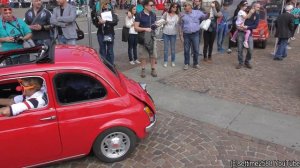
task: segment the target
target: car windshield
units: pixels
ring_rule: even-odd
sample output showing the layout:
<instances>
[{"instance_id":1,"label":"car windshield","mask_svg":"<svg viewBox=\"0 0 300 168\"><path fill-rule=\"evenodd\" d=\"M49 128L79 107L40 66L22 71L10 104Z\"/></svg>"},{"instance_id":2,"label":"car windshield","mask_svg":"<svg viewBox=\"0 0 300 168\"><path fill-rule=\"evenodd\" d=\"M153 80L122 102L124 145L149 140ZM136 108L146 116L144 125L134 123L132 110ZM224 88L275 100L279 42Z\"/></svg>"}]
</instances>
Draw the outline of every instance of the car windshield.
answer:
<instances>
[{"instance_id":1,"label":"car windshield","mask_svg":"<svg viewBox=\"0 0 300 168\"><path fill-rule=\"evenodd\" d=\"M26 49L22 49L7 51L0 52L0 68L9 66L13 66L17 65L26 64L30 63L35 62L39 59L41 55L41 51L42 47L40 46L36 47Z\"/></svg>"}]
</instances>

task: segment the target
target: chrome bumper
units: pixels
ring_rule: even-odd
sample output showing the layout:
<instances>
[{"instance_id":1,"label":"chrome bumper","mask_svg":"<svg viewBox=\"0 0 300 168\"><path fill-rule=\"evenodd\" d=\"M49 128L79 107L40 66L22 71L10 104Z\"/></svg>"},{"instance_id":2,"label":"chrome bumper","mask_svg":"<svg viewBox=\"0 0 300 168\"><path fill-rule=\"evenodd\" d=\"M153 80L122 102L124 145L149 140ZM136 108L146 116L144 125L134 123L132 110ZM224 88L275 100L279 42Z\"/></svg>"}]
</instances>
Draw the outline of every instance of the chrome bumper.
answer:
<instances>
[{"instance_id":1,"label":"chrome bumper","mask_svg":"<svg viewBox=\"0 0 300 168\"><path fill-rule=\"evenodd\" d=\"M152 131L156 123L156 115L155 118L153 122L148 126L145 128L146 133L148 133Z\"/></svg>"}]
</instances>

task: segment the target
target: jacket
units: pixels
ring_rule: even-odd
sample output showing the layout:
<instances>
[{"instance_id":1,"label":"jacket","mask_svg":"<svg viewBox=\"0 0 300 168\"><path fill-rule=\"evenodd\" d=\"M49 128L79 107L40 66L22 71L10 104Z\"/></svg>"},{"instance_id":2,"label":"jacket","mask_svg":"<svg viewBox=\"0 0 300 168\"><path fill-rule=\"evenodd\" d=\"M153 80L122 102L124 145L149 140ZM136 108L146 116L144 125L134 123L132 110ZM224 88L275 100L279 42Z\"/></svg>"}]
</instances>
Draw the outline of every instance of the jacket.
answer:
<instances>
[{"instance_id":1,"label":"jacket","mask_svg":"<svg viewBox=\"0 0 300 168\"><path fill-rule=\"evenodd\" d=\"M76 29L77 29L75 21L76 19L76 7L72 5L69 4L68 3L64 9L63 14L61 17L60 10L60 6L57 7L53 9L53 13L50 20L50 23L56 26L54 34L55 39L57 37L58 33L57 27L61 27L62 29L63 34L66 39L77 39L77 34Z\"/></svg>"},{"instance_id":2,"label":"jacket","mask_svg":"<svg viewBox=\"0 0 300 168\"><path fill-rule=\"evenodd\" d=\"M290 38L292 36L292 32L294 27L293 22L293 18L294 18L292 14L286 12L278 16L277 21L276 19L275 24L276 30L275 37L280 38Z\"/></svg>"},{"instance_id":3,"label":"jacket","mask_svg":"<svg viewBox=\"0 0 300 168\"><path fill-rule=\"evenodd\" d=\"M112 11L112 16L113 20L111 21L106 21L106 23L105 24L101 24L97 23L99 22L98 16L99 16L95 8L94 8L91 13L92 21L96 28L97 27L98 29L97 34L109 35L110 34L114 35L115 34L114 30L114 26L116 26L117 25L119 20L117 15L113 12Z\"/></svg>"}]
</instances>

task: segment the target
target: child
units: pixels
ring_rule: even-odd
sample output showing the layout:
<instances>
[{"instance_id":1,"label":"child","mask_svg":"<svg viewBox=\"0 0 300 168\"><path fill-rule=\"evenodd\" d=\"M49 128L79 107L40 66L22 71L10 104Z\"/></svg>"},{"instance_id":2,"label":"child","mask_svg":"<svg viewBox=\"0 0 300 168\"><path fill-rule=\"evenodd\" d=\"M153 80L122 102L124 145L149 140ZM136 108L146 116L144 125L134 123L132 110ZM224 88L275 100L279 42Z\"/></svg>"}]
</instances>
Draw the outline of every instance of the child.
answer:
<instances>
[{"instance_id":1,"label":"child","mask_svg":"<svg viewBox=\"0 0 300 168\"><path fill-rule=\"evenodd\" d=\"M248 3L247 2L243 4L240 7L240 9L238 13L236 22L236 26L242 28L245 33L245 39L243 44L245 48L249 48L248 42L249 36L251 32L250 30L245 29L245 28L244 24L246 19L247 19L247 15L246 11ZM238 34L238 30L236 30L233 35L231 39L231 41L236 42L236 39Z\"/></svg>"}]
</instances>

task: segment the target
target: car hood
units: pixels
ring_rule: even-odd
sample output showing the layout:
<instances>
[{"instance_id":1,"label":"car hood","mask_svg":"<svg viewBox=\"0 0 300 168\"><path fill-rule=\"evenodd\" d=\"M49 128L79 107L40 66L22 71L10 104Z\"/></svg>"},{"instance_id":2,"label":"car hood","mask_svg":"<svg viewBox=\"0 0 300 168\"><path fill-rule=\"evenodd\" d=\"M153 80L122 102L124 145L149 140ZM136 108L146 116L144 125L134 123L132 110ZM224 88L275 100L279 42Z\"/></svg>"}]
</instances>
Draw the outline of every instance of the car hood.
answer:
<instances>
[{"instance_id":1,"label":"car hood","mask_svg":"<svg viewBox=\"0 0 300 168\"><path fill-rule=\"evenodd\" d=\"M139 100L143 102L149 106L152 110L154 112L156 112L155 105L151 97L147 92L147 91L143 89L140 85L140 84L135 81L131 79L130 79L120 72L119 73L120 79L121 81L125 86L129 94L130 94Z\"/></svg>"}]
</instances>

